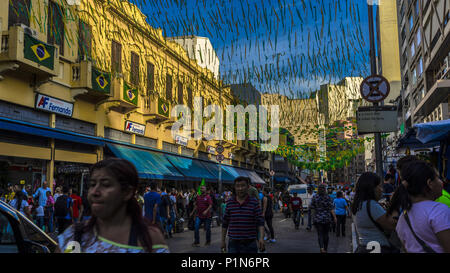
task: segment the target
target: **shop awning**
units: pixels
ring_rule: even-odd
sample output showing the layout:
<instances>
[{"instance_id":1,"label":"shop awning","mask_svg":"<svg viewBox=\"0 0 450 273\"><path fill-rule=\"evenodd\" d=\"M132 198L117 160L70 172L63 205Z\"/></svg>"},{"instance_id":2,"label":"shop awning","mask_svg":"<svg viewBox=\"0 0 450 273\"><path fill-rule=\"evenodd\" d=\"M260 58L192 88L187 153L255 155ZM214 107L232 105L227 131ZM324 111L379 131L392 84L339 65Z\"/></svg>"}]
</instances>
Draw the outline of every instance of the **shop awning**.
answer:
<instances>
[{"instance_id":1,"label":"shop awning","mask_svg":"<svg viewBox=\"0 0 450 273\"><path fill-rule=\"evenodd\" d=\"M279 183L291 183L295 181L289 177L285 176L274 176L273 178L274 182Z\"/></svg>"},{"instance_id":2,"label":"shop awning","mask_svg":"<svg viewBox=\"0 0 450 273\"><path fill-rule=\"evenodd\" d=\"M26 134L51 138L63 140L73 142L91 145L99 146L103 146L105 144L101 138L88 136L64 130L53 128L21 121L17 121L5 118L0 117L0 129L17 132L17 133Z\"/></svg>"},{"instance_id":3,"label":"shop awning","mask_svg":"<svg viewBox=\"0 0 450 273\"><path fill-rule=\"evenodd\" d=\"M251 179L252 183L261 184L265 184L264 180L255 172L254 171L240 168L233 168L240 174L238 175L248 177Z\"/></svg>"},{"instance_id":4,"label":"shop awning","mask_svg":"<svg viewBox=\"0 0 450 273\"><path fill-rule=\"evenodd\" d=\"M188 158L165 154L166 158L174 165L177 170L185 176L187 180L200 180L205 179L206 182L217 182L216 176L210 173L199 160Z\"/></svg>"},{"instance_id":5,"label":"shop awning","mask_svg":"<svg viewBox=\"0 0 450 273\"><path fill-rule=\"evenodd\" d=\"M438 141L442 141L450 137L450 119L445 120L426 123L418 124L414 125L415 128L417 128L417 133L416 135L417 139L423 143L428 143Z\"/></svg>"},{"instance_id":6,"label":"shop awning","mask_svg":"<svg viewBox=\"0 0 450 273\"><path fill-rule=\"evenodd\" d=\"M416 136L417 130L417 128L410 128L406 134L401 138L399 139L397 148L406 148L406 147L414 149L419 148L430 148L441 145L440 144L440 143L436 141L430 142L425 144L418 140Z\"/></svg>"},{"instance_id":7,"label":"shop awning","mask_svg":"<svg viewBox=\"0 0 450 273\"><path fill-rule=\"evenodd\" d=\"M107 147L113 152L115 156L125 159L129 161L134 164L138 172L140 178L147 179L156 179L179 180L185 180L185 178L168 160L163 153L159 153L148 150L137 149L125 146L106 143Z\"/></svg>"},{"instance_id":8,"label":"shop awning","mask_svg":"<svg viewBox=\"0 0 450 273\"><path fill-rule=\"evenodd\" d=\"M236 172L232 170L227 170L222 164L222 172L221 176L222 182L227 183L232 183L236 177L238 177L239 175L236 176L237 172ZM214 175L215 180L218 181L219 177L219 165L213 162L200 161L210 173Z\"/></svg>"}]
</instances>

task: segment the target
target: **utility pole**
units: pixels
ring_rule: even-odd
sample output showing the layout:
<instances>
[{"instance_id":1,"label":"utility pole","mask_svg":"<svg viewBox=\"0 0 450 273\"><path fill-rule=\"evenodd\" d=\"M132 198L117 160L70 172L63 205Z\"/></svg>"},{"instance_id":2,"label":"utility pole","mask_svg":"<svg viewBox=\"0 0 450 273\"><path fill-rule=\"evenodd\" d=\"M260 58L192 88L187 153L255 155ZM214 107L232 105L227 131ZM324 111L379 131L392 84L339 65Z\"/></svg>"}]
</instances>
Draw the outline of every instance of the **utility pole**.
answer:
<instances>
[{"instance_id":1,"label":"utility pole","mask_svg":"<svg viewBox=\"0 0 450 273\"><path fill-rule=\"evenodd\" d=\"M376 57L375 50L375 38L373 20L373 5L368 4L368 12L370 39L370 53L371 71L371 75L376 75L377 73ZM375 145L376 167L376 172L383 180L383 163L382 152L381 133L375 133ZM374 106L378 106L378 103L373 103ZM383 105L383 102L380 103Z\"/></svg>"}]
</instances>

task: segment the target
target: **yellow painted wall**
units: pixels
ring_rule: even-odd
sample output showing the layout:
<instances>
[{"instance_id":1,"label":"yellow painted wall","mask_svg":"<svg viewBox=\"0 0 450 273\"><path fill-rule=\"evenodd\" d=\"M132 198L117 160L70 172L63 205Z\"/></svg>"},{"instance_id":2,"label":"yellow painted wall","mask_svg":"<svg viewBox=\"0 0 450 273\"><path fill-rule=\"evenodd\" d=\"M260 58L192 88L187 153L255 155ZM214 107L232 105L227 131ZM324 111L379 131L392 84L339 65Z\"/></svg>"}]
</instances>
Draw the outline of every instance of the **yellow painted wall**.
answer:
<instances>
[{"instance_id":1,"label":"yellow painted wall","mask_svg":"<svg viewBox=\"0 0 450 273\"><path fill-rule=\"evenodd\" d=\"M55 161L59 161L70 162L78 163L95 164L97 161L97 154L80 153L78 152L68 151L55 149Z\"/></svg>"},{"instance_id":2,"label":"yellow painted wall","mask_svg":"<svg viewBox=\"0 0 450 273\"><path fill-rule=\"evenodd\" d=\"M27 158L31 158L47 160L51 160L51 149L49 148L44 148L31 146L14 144L8 143L0 142L0 155L5 156L10 156Z\"/></svg>"},{"instance_id":3,"label":"yellow painted wall","mask_svg":"<svg viewBox=\"0 0 450 273\"><path fill-rule=\"evenodd\" d=\"M390 95L384 100L385 104L393 104L388 102L395 99L400 95L401 83L400 60L399 46L398 29L396 0L384 0L380 2L379 9L380 41L381 51L382 75L390 82L391 86Z\"/></svg>"}]
</instances>

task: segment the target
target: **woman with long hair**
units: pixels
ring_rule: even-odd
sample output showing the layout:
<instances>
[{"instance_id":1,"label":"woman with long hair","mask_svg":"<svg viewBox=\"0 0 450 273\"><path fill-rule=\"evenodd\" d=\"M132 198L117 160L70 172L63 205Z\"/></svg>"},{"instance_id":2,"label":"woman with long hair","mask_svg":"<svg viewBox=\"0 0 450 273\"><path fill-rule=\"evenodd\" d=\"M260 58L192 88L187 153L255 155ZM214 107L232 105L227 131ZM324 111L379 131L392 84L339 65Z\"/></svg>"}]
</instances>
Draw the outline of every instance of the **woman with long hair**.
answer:
<instances>
[{"instance_id":1,"label":"woman with long hair","mask_svg":"<svg viewBox=\"0 0 450 273\"><path fill-rule=\"evenodd\" d=\"M313 210L313 222L316 229L318 233L318 237L319 245L321 253L327 253L329 237L328 232L329 234L330 225L334 222L335 224L337 220L335 213L333 209L333 202L330 196L326 192L325 185L321 184L318 188L318 193L311 199L310 209Z\"/></svg>"},{"instance_id":2,"label":"woman with long hair","mask_svg":"<svg viewBox=\"0 0 450 273\"><path fill-rule=\"evenodd\" d=\"M32 219L31 210L29 205L27 201L27 196L20 190L19 190L15 192L14 199L10 201L10 203L9 204L18 211L22 213L27 217L30 219Z\"/></svg>"},{"instance_id":3,"label":"woman with long hair","mask_svg":"<svg viewBox=\"0 0 450 273\"><path fill-rule=\"evenodd\" d=\"M423 161L414 161L402 167L401 172L402 178L402 182L399 188L399 198L401 207L404 211L399 219L396 231L406 251L416 253L450 253L450 208L444 204L433 201L441 196L443 187L436 170L428 163Z\"/></svg>"},{"instance_id":4,"label":"woman with long hair","mask_svg":"<svg viewBox=\"0 0 450 273\"><path fill-rule=\"evenodd\" d=\"M169 252L159 228L151 223L142 216L142 209L135 197L138 184L138 174L133 164L124 159L110 158L99 162L92 166L90 173L90 178L88 194L88 200L91 207L91 218L86 222L71 226L58 237L60 249L67 253L73 251L74 242L78 242L80 248L74 250L89 253L134 253Z\"/></svg>"},{"instance_id":5,"label":"woman with long hair","mask_svg":"<svg viewBox=\"0 0 450 273\"><path fill-rule=\"evenodd\" d=\"M355 224L359 239L358 247L356 252L368 252L367 245L371 242L376 242L380 245L382 253L394 253L398 250L392 246L384 232L392 232L395 228L396 222L392 216L388 215L382 206L377 202L381 199L383 190L381 180L377 174L369 172L366 172L361 175L357 182L355 189L355 194L352 206L352 212L355 217Z\"/></svg>"}]
</instances>

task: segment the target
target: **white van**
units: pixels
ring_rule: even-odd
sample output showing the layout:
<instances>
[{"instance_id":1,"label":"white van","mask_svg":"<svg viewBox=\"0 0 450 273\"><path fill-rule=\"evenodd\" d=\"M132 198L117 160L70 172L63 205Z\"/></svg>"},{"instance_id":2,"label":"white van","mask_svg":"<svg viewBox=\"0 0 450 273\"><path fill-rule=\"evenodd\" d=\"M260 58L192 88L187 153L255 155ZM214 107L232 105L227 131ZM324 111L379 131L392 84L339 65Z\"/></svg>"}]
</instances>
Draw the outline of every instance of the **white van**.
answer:
<instances>
[{"instance_id":1,"label":"white van","mask_svg":"<svg viewBox=\"0 0 450 273\"><path fill-rule=\"evenodd\" d=\"M304 211L305 210L309 207L308 206L309 202L310 204L311 198L308 198L307 190L308 186L307 184L294 184L296 185L291 185L288 187L288 191L291 197L292 195L293 197L293 193L296 192L298 197L299 197L302 199Z\"/></svg>"}]
</instances>

